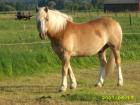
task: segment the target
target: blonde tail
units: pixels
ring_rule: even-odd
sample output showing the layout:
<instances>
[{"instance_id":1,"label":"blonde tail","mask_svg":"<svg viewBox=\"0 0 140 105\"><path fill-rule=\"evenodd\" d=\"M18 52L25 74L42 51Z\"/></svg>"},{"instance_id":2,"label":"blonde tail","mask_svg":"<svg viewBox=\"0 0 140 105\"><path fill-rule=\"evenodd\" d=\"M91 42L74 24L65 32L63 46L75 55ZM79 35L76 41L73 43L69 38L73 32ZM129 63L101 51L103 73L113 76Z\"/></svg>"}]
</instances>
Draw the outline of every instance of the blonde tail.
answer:
<instances>
[{"instance_id":1,"label":"blonde tail","mask_svg":"<svg viewBox=\"0 0 140 105\"><path fill-rule=\"evenodd\" d=\"M111 49L110 52L109 58L106 65L105 70L106 75L110 74L108 73L111 72L111 74L114 70L115 60L114 55Z\"/></svg>"}]
</instances>

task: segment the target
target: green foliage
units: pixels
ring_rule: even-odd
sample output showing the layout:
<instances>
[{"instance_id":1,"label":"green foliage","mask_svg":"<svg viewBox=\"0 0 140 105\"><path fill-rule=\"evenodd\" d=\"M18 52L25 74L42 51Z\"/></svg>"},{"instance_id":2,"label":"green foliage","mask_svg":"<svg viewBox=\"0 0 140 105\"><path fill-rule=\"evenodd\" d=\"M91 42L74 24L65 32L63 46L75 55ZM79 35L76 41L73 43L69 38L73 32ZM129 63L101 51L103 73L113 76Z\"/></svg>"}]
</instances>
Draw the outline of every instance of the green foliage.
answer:
<instances>
[{"instance_id":1,"label":"green foliage","mask_svg":"<svg viewBox=\"0 0 140 105\"><path fill-rule=\"evenodd\" d=\"M0 11L7 11L22 10L35 10L35 8L38 4L39 7L45 6L49 6L49 8L61 9L62 11L62 9L71 10L86 10L90 9L90 10L94 8L101 9L103 9L103 0L96 0L98 1L94 4L95 3L91 2L91 0L3 0L1 1L0 2Z\"/></svg>"},{"instance_id":2,"label":"green foliage","mask_svg":"<svg viewBox=\"0 0 140 105\"><path fill-rule=\"evenodd\" d=\"M101 103L102 99L102 98L99 94L97 95L94 93L88 92L90 91L83 90L82 91L78 91L78 92L74 94L69 94L63 95L61 96L67 100L74 101L93 101L93 100L97 102L100 101Z\"/></svg>"},{"instance_id":3,"label":"green foliage","mask_svg":"<svg viewBox=\"0 0 140 105\"><path fill-rule=\"evenodd\" d=\"M22 10L34 10L37 3L37 1L35 0L19 0L21 1L17 0L1 0L0 3L0 11L9 11Z\"/></svg>"},{"instance_id":4,"label":"green foliage","mask_svg":"<svg viewBox=\"0 0 140 105\"><path fill-rule=\"evenodd\" d=\"M14 11L15 9L13 3L8 3L0 1L0 11Z\"/></svg>"},{"instance_id":5,"label":"green foliage","mask_svg":"<svg viewBox=\"0 0 140 105\"><path fill-rule=\"evenodd\" d=\"M103 0L94 0L93 1L95 1L97 2L92 2L92 1L92 0L5 0L1 0L0 3L0 11L13 11L17 10L17 11L21 10L19 11L24 10L35 10L35 8L38 4L39 7L45 6L49 6L49 8L53 9L51 8L53 8L61 10L69 10L73 11L80 10L94 10L103 9Z\"/></svg>"}]
</instances>

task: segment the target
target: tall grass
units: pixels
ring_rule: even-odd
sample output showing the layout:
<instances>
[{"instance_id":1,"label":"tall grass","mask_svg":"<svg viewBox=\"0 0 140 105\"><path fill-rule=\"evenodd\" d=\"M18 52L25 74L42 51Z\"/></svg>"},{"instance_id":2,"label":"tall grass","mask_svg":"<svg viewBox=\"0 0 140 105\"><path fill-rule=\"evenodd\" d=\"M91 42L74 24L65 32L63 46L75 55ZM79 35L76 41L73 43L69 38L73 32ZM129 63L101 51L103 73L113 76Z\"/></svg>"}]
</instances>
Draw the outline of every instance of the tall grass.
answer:
<instances>
[{"instance_id":1,"label":"tall grass","mask_svg":"<svg viewBox=\"0 0 140 105\"><path fill-rule=\"evenodd\" d=\"M61 67L61 63L57 56L55 55L50 46L50 44L36 44L32 45L18 45L8 46L0 45L0 78L2 78L5 76L12 77L10 76L26 75L30 75L36 73L45 73L53 71L53 72L59 70ZM0 14L0 44L11 43L15 43L41 41L39 38L38 33L36 29L35 21L34 17L31 21L20 20L16 20L14 19L14 15L4 14ZM123 37L123 41L121 54L123 61L124 62L128 61L133 60L135 61L140 60L140 51L139 53L140 45L140 35L136 34L130 34L132 35L124 34ZM113 16L113 18L120 22L121 25L124 33L129 33L127 32L136 33L140 33L140 25L139 27L140 22L140 18L133 16L132 22L132 26L129 25L129 19L127 16L123 16L119 17ZM75 69L77 67L82 68L93 67L93 65L97 65L98 63L98 58L94 56L90 57L78 58L72 58L71 63L72 61L72 65ZM79 22L84 22L94 18L96 18L96 16L88 16L83 17L74 17L74 21Z\"/></svg>"}]
</instances>

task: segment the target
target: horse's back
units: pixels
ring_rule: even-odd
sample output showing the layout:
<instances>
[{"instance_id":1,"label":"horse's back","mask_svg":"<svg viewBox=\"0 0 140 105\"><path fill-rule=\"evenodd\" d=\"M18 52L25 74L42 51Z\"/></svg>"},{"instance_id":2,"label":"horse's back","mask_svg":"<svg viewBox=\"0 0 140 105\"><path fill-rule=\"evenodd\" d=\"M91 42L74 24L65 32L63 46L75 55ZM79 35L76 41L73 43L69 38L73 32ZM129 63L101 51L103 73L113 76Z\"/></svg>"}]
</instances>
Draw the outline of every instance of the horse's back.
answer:
<instances>
[{"instance_id":1,"label":"horse's back","mask_svg":"<svg viewBox=\"0 0 140 105\"><path fill-rule=\"evenodd\" d=\"M65 46L69 45L73 46L73 48L71 47L73 50L73 55L77 56L78 55L80 56L93 55L100 51L106 44L111 43L113 45L117 45L119 46L120 41L121 43L121 37L122 33L121 28L118 22L117 22L111 18L105 17L101 18L99 18L94 20L88 21L90 22L80 24L70 23L70 27L68 28L68 32L66 36L68 38L69 35L70 38L71 36L70 40L74 40L73 41L69 41L70 44L67 44L66 43L68 43L68 39L66 41L65 44ZM117 43L119 44L116 44Z\"/></svg>"},{"instance_id":2,"label":"horse's back","mask_svg":"<svg viewBox=\"0 0 140 105\"><path fill-rule=\"evenodd\" d=\"M101 31L105 33L106 34L104 34L107 39L108 37L108 43L111 43L115 45L119 45L119 48L122 41L122 29L119 23L115 20L110 17L101 17L103 18L99 18L91 21L88 23L94 26L97 26L95 28L100 30Z\"/></svg>"}]
</instances>

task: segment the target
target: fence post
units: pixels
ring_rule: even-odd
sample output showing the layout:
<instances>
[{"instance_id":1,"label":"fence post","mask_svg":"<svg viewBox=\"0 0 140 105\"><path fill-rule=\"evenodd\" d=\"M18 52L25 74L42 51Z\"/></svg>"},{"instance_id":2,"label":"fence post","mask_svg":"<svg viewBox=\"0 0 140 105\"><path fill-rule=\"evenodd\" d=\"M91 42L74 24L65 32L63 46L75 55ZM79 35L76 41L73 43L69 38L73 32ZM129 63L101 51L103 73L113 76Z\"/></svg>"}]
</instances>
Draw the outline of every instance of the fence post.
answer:
<instances>
[{"instance_id":1,"label":"fence post","mask_svg":"<svg viewBox=\"0 0 140 105\"><path fill-rule=\"evenodd\" d=\"M118 15L116 11L115 13L115 17L119 16Z\"/></svg>"},{"instance_id":2,"label":"fence post","mask_svg":"<svg viewBox=\"0 0 140 105\"><path fill-rule=\"evenodd\" d=\"M90 15L90 8L88 11L89 17Z\"/></svg>"},{"instance_id":3,"label":"fence post","mask_svg":"<svg viewBox=\"0 0 140 105\"><path fill-rule=\"evenodd\" d=\"M130 13L129 15L129 19L130 27L132 24L132 17Z\"/></svg>"}]
</instances>

